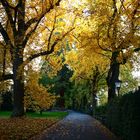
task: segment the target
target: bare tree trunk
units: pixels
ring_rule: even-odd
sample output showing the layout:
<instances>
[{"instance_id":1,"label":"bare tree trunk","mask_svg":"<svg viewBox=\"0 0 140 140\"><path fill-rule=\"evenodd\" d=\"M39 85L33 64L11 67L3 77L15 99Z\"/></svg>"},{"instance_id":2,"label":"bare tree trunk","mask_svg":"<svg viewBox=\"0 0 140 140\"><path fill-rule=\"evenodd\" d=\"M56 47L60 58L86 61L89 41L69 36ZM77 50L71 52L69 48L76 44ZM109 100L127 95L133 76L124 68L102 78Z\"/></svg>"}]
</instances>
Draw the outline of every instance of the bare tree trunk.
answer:
<instances>
[{"instance_id":1,"label":"bare tree trunk","mask_svg":"<svg viewBox=\"0 0 140 140\"><path fill-rule=\"evenodd\" d=\"M22 65L23 61L23 53L21 53L21 50L17 50L14 57L13 62L13 77L14 85L13 89L14 87L13 100L14 98L13 103L13 110L12 117L19 117L24 115L24 72L23 74L24 69Z\"/></svg>"}]
</instances>

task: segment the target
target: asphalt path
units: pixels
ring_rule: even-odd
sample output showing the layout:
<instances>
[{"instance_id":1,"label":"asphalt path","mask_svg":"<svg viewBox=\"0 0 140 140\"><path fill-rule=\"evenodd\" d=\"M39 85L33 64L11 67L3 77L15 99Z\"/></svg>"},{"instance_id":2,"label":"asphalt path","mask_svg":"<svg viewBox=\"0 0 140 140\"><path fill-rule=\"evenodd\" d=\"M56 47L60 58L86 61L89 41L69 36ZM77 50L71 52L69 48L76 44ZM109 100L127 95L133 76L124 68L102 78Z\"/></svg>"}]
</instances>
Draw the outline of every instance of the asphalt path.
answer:
<instances>
[{"instance_id":1,"label":"asphalt path","mask_svg":"<svg viewBox=\"0 0 140 140\"><path fill-rule=\"evenodd\" d=\"M69 115L62 120L57 123L48 129L42 132L43 133L31 139L34 140L118 140L115 136L114 134L113 134L104 126L98 121L92 117L86 114L78 113L79 112L70 111Z\"/></svg>"}]
</instances>

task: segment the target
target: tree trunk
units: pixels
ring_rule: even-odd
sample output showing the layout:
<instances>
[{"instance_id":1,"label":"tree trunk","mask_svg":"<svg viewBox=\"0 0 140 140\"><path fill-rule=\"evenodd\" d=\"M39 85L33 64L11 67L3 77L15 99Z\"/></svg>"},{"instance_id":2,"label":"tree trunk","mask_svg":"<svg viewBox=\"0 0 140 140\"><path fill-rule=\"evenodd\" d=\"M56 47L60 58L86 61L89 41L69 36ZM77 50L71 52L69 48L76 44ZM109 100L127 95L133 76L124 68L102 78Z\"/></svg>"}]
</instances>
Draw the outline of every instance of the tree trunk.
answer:
<instances>
[{"instance_id":1,"label":"tree trunk","mask_svg":"<svg viewBox=\"0 0 140 140\"><path fill-rule=\"evenodd\" d=\"M97 65L93 73L92 84L92 104L94 109L97 105L97 98L98 84L98 77L100 74L98 67Z\"/></svg>"},{"instance_id":2,"label":"tree trunk","mask_svg":"<svg viewBox=\"0 0 140 140\"><path fill-rule=\"evenodd\" d=\"M119 52L113 52L112 57L112 58L111 62L110 67L107 78L108 92L108 101L110 102L112 99L116 97L115 84L116 80L117 82L119 77L119 72L120 64L121 63L117 62L117 58L119 54Z\"/></svg>"},{"instance_id":3,"label":"tree trunk","mask_svg":"<svg viewBox=\"0 0 140 140\"><path fill-rule=\"evenodd\" d=\"M14 90L13 97L13 110L12 117L19 117L24 115L24 75L23 70L24 72L24 67L22 66L23 62L23 53L21 49L16 49L16 50L13 61L13 77L14 87L12 88L14 88L13 92Z\"/></svg>"},{"instance_id":4,"label":"tree trunk","mask_svg":"<svg viewBox=\"0 0 140 140\"><path fill-rule=\"evenodd\" d=\"M60 100L59 107L63 109L65 108L65 104L64 95L64 91L65 93L63 86L60 91Z\"/></svg>"},{"instance_id":5,"label":"tree trunk","mask_svg":"<svg viewBox=\"0 0 140 140\"><path fill-rule=\"evenodd\" d=\"M23 59L23 55L24 49L26 44L22 43L24 42L25 34L25 0L20 0L18 1L17 18L17 24L18 26L17 31L14 32L14 45L15 45L13 49L13 72L14 78L13 76L14 86L14 91L13 100L14 98L13 105L13 110L12 117L19 117L24 116L25 112L24 114L24 72Z\"/></svg>"}]
</instances>

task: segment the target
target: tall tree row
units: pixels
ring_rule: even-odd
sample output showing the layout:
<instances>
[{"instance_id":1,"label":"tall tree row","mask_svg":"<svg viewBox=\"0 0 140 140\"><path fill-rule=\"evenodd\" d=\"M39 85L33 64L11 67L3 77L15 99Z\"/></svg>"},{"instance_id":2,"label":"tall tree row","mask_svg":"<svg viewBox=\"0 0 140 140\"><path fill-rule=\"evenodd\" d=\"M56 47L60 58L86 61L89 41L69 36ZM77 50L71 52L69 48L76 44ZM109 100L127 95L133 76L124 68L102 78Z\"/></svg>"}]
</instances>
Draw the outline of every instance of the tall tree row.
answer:
<instances>
[{"instance_id":1,"label":"tall tree row","mask_svg":"<svg viewBox=\"0 0 140 140\"><path fill-rule=\"evenodd\" d=\"M24 116L24 109L25 73L26 65L33 60L41 56L44 56L44 60L48 61L48 55L58 51L58 50L66 47L68 42L72 49L72 51L66 54L68 58L67 62L74 71L73 77L77 77L81 79L86 79L90 80L91 87L92 91L91 92L94 97L96 97L100 80L104 81L106 75L106 81L108 88L108 99L109 101L116 96L115 91L115 82L119 79L120 69L120 65L130 62L134 52L139 52L140 48L140 29L139 24L140 20L139 15L140 2L137 0L106 0L108 1L100 0L84 0L80 1L72 0L67 1L55 0L40 0L36 1L28 0L0 0L0 49L2 56L0 56L1 67L0 72L0 81L4 81L9 79L13 79L14 101L14 107L12 117Z\"/></svg>"},{"instance_id":2,"label":"tall tree row","mask_svg":"<svg viewBox=\"0 0 140 140\"><path fill-rule=\"evenodd\" d=\"M116 95L115 88L115 82L119 81L120 66L132 61L130 61L133 56L134 52L139 51L140 41L139 43L140 38L139 21L140 23L139 16L139 12L140 4L138 0L122 1L124 0L109 0L105 1L101 0L94 1L88 0L89 4L85 13L86 21L83 25L79 27L80 32L76 35L77 41L82 40L80 42L79 49L81 48L85 51L85 55L91 54L92 51L96 53L102 55L97 58L99 60L101 56L104 56L104 60L108 61L109 60L110 61L108 65L108 73L106 77L106 80L108 88L108 101L112 100ZM83 27L81 31L80 27ZM93 55L93 59L94 57L96 55Z\"/></svg>"}]
</instances>

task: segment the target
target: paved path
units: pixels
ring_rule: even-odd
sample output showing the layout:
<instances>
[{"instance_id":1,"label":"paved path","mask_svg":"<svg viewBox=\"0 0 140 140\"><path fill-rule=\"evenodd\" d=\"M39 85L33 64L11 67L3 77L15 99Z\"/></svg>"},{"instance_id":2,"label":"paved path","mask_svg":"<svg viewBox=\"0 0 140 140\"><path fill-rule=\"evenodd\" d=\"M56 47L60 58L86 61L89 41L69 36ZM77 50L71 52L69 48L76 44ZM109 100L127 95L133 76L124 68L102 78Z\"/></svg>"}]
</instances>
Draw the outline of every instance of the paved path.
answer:
<instances>
[{"instance_id":1,"label":"paved path","mask_svg":"<svg viewBox=\"0 0 140 140\"><path fill-rule=\"evenodd\" d=\"M100 123L96 120L90 116L88 115L75 112L71 111L68 116L61 121L54 125L50 128L49 129L44 131L41 135L33 138L33 140L117 140L117 138L106 128Z\"/></svg>"}]
</instances>

